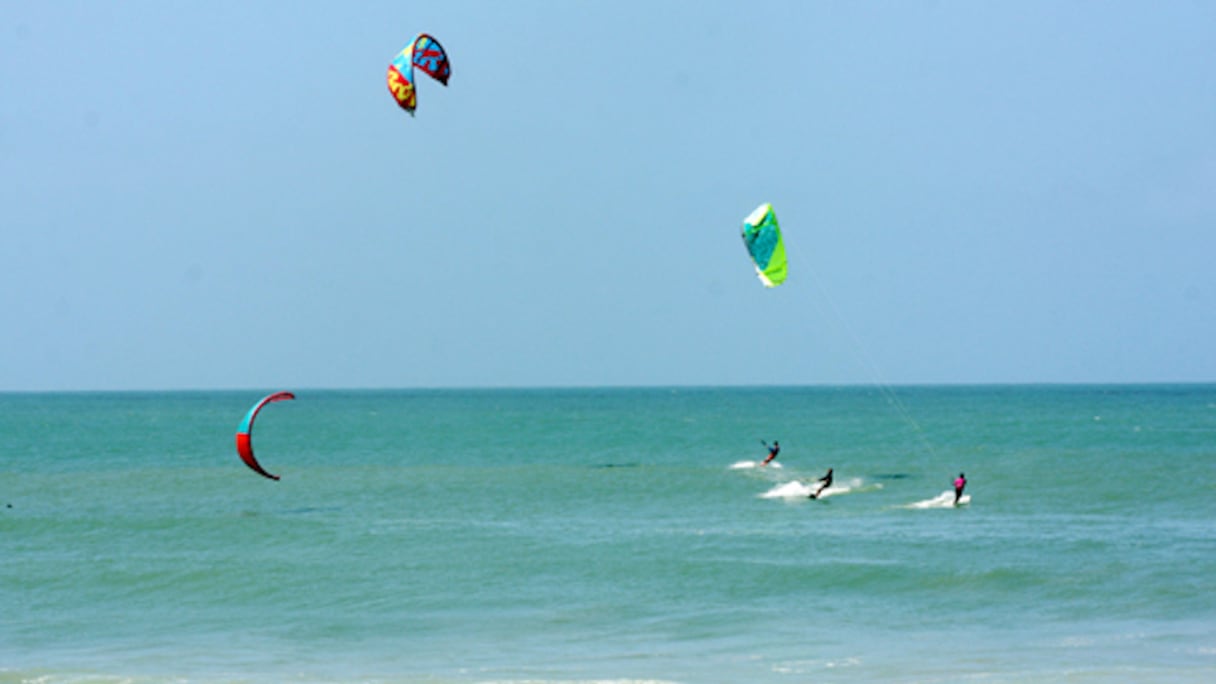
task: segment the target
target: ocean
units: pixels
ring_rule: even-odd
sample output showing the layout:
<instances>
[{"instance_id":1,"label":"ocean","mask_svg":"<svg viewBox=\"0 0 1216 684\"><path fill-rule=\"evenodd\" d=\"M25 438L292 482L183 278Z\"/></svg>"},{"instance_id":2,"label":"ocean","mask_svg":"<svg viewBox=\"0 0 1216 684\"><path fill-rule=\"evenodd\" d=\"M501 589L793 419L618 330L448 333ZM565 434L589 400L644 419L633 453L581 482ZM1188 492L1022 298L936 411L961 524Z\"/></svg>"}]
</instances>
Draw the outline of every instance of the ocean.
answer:
<instances>
[{"instance_id":1,"label":"ocean","mask_svg":"<svg viewBox=\"0 0 1216 684\"><path fill-rule=\"evenodd\" d=\"M260 464L282 480L267 480L246 467L234 451L234 433L245 412L266 392L0 394L0 683L295 682L475 683L670 682L1216 682L1216 385L831 387L351 391L296 391L296 400L268 405L257 419L253 439ZM830 466L835 484L817 500L805 495ZM951 482L965 471L969 504L954 506ZM776 467L754 468L774 439L783 445Z\"/></svg>"}]
</instances>

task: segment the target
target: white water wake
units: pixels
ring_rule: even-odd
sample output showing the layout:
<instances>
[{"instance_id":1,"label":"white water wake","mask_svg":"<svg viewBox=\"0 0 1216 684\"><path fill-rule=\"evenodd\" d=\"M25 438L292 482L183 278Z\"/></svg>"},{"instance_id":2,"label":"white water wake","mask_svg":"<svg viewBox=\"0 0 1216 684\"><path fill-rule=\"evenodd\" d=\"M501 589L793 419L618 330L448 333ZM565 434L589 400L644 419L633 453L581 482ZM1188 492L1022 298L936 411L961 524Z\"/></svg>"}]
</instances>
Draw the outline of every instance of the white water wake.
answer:
<instances>
[{"instance_id":1,"label":"white water wake","mask_svg":"<svg viewBox=\"0 0 1216 684\"><path fill-rule=\"evenodd\" d=\"M780 469L783 468L781 463L775 461L763 466L761 461L756 461L746 460L737 462L731 465L730 469L734 470L743 469L770 468Z\"/></svg>"},{"instance_id":2,"label":"white water wake","mask_svg":"<svg viewBox=\"0 0 1216 684\"><path fill-rule=\"evenodd\" d=\"M943 492L935 497L905 505L904 508L913 509L927 509L950 508L956 507L954 500L954 493L951 489ZM966 505L970 503L971 499L971 495L964 495L959 499L958 506Z\"/></svg>"},{"instance_id":3,"label":"white water wake","mask_svg":"<svg viewBox=\"0 0 1216 684\"><path fill-rule=\"evenodd\" d=\"M814 480L807 482L796 480L781 484L760 495L761 498L772 499L782 499L807 498L820 487L820 483ZM866 487L862 478L853 478L845 482L837 481L831 486L819 493L817 499L822 499L834 496L856 492L869 491L883 488L881 484Z\"/></svg>"}]
</instances>

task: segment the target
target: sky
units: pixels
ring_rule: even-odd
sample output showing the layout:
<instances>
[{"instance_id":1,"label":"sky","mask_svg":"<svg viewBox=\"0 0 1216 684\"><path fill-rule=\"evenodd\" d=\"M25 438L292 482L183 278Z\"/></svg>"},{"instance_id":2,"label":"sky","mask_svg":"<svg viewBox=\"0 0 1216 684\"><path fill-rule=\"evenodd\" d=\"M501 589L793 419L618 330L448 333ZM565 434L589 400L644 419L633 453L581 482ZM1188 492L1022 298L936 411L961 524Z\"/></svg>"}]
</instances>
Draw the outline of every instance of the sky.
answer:
<instances>
[{"instance_id":1,"label":"sky","mask_svg":"<svg viewBox=\"0 0 1216 684\"><path fill-rule=\"evenodd\" d=\"M754 385L1214 382L1216 362L1216 4L1205 2L710 2L227 2L51 2L4 2L0 27L0 391ZM385 84L386 65L420 31L435 35L452 59L449 87L421 76L415 118L398 109ZM773 203L785 234L791 276L774 290L760 285L739 236L742 219L763 202Z\"/></svg>"}]
</instances>

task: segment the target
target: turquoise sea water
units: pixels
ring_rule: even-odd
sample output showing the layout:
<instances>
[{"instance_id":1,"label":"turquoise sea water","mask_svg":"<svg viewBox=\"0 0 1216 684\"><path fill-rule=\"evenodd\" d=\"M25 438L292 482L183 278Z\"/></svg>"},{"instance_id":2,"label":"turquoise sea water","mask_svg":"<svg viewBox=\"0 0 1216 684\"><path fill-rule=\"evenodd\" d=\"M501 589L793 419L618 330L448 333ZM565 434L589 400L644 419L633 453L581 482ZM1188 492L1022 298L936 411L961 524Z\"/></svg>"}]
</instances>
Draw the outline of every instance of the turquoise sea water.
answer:
<instances>
[{"instance_id":1,"label":"turquoise sea water","mask_svg":"<svg viewBox=\"0 0 1216 684\"><path fill-rule=\"evenodd\" d=\"M1206 682L1216 680L1216 385L1079 387L821 388L297 392L298 400L269 406L258 419L254 440L261 463L282 481L261 479L238 460L232 441L238 421L262 393L0 394L0 682L536 682L1103 681ZM969 506L935 505L960 470L968 475ZM806 499L804 484L833 466L836 486L821 500ZM783 444L779 469L733 467L766 455L761 439Z\"/></svg>"}]
</instances>

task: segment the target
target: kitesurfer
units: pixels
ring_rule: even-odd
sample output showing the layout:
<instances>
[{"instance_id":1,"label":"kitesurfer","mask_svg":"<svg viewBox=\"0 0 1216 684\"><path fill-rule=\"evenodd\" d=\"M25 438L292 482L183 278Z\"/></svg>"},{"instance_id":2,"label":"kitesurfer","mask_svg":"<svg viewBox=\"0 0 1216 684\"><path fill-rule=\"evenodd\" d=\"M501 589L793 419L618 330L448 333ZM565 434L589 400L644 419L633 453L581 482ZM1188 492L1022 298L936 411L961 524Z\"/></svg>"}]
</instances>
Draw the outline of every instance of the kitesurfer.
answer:
<instances>
[{"instance_id":1,"label":"kitesurfer","mask_svg":"<svg viewBox=\"0 0 1216 684\"><path fill-rule=\"evenodd\" d=\"M958 478L954 480L953 484L955 492L954 504L958 505L959 502L967 482L964 473L960 472Z\"/></svg>"},{"instance_id":2,"label":"kitesurfer","mask_svg":"<svg viewBox=\"0 0 1216 684\"><path fill-rule=\"evenodd\" d=\"M772 446L768 447L769 455L760 465L765 466L776 458L780 450L779 441L775 440Z\"/></svg>"},{"instance_id":3,"label":"kitesurfer","mask_svg":"<svg viewBox=\"0 0 1216 684\"><path fill-rule=\"evenodd\" d=\"M817 481L822 484L814 492L810 494L808 498L817 499L820 494L829 487L830 487L833 481L833 469L829 468L826 474Z\"/></svg>"}]
</instances>

